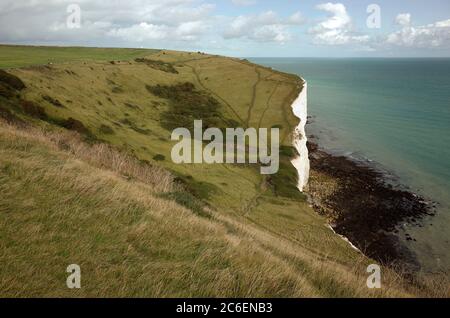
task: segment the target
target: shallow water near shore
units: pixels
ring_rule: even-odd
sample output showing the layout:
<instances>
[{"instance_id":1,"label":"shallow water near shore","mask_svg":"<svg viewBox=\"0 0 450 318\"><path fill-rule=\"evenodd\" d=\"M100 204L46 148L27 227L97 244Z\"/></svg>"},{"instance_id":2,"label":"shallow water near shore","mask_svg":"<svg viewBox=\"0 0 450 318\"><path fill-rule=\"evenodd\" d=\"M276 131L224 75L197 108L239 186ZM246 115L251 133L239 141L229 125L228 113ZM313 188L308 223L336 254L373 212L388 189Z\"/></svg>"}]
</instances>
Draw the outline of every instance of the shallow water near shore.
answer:
<instances>
[{"instance_id":1,"label":"shallow water near shore","mask_svg":"<svg viewBox=\"0 0 450 318\"><path fill-rule=\"evenodd\" d=\"M300 75L309 82L308 105L311 122L307 128L307 135L313 135L321 147L332 153L349 156L357 160L365 161L392 176L391 181L406 187L431 201L439 202L436 216L423 219L420 226L413 226L405 223L399 235L415 253L424 270L429 271L450 271L450 200L449 196L450 178L450 59L319 59L297 58L251 58L253 62ZM406 241L406 233L410 234L416 241Z\"/></svg>"}]
</instances>

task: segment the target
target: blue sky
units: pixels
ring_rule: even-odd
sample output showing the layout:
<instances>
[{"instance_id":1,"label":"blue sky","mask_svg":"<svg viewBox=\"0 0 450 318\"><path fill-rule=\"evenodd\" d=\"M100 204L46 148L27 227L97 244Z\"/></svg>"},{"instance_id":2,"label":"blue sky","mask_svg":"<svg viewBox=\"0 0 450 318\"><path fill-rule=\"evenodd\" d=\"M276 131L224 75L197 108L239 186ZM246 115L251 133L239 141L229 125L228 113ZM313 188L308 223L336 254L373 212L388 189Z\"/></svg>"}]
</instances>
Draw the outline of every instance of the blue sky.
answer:
<instances>
[{"instance_id":1,"label":"blue sky","mask_svg":"<svg viewBox=\"0 0 450 318\"><path fill-rule=\"evenodd\" d=\"M59 45L76 45L162 48L200 51L233 56L345 57L421 57L425 56L450 57L450 0L351 0L329 1L305 0L221 0L217 1L199 0L117 0L113 1L99 0L3 0L0 4L0 43ZM372 12L367 14L368 6L372 4ZM370 14L372 24L366 24Z\"/></svg>"}]
</instances>

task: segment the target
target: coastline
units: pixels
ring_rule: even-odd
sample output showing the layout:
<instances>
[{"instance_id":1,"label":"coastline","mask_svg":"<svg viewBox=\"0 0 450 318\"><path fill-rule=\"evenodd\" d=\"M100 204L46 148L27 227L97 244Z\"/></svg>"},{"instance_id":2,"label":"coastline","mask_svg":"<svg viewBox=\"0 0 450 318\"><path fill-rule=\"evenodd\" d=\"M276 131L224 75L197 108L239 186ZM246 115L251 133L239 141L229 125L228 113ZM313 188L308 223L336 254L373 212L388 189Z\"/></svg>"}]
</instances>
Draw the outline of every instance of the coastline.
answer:
<instances>
[{"instance_id":1,"label":"coastline","mask_svg":"<svg viewBox=\"0 0 450 318\"><path fill-rule=\"evenodd\" d=\"M399 235L399 229L402 224L408 224L419 226L422 219L427 216L433 216L435 212L434 208L423 198L398 186L391 185L382 173L368 163L360 162L344 156L334 155L321 148L317 142L307 141L310 156L311 170L310 181L306 189L310 203L316 212L327 218L328 224L334 232L350 242L352 247L356 248L364 254L385 265L399 267L403 270L410 271L418 271L422 269L414 251L407 246ZM406 232L405 241L415 241L415 239Z\"/></svg>"},{"instance_id":2,"label":"coastline","mask_svg":"<svg viewBox=\"0 0 450 318\"><path fill-rule=\"evenodd\" d=\"M307 126L311 124L307 109L307 81L302 77L303 85L301 92L291 105L293 114L300 120L293 133L293 145L299 154L290 161L297 171L298 179L297 189L307 195L309 203L316 212L327 219L327 227L349 244L352 248L384 265L396 268L406 272L431 271L435 270L420 261L421 254L410 245L421 241L411 230L424 227L425 217L429 220L437 214L437 203L427 200L422 196L413 192L398 180L396 176L380 168L377 163L367 159L356 158L350 154L337 154L322 147L320 140L314 135L307 135Z\"/></svg>"}]
</instances>

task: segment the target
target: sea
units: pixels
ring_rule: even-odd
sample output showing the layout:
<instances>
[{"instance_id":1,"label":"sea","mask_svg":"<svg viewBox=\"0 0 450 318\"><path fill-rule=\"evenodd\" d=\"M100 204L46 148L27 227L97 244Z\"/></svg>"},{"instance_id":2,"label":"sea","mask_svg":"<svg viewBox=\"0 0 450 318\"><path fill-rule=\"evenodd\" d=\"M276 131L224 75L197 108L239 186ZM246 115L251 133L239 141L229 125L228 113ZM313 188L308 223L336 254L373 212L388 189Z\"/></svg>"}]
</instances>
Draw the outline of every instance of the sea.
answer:
<instances>
[{"instance_id":1,"label":"sea","mask_svg":"<svg viewBox=\"0 0 450 318\"><path fill-rule=\"evenodd\" d=\"M307 127L307 134L313 137L321 147L329 152L365 162L384 172L388 181L405 188L426 198L431 206L436 202L436 216L424 218L419 226L402 223L399 236L404 239L403 235L409 233L416 241L404 241L416 255L425 272L450 272L450 58L341 58L337 59L307 58L249 58L252 62L299 75L308 82L308 114L311 122Z\"/></svg>"}]
</instances>

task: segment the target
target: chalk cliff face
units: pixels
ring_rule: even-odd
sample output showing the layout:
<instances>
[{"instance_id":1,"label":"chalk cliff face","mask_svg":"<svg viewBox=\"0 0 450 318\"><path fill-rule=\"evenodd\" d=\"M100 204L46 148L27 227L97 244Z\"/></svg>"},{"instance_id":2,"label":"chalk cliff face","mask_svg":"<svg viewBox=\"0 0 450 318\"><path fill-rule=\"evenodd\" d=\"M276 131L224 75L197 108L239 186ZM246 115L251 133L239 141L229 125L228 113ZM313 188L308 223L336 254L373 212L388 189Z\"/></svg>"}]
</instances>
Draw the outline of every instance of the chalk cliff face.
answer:
<instances>
[{"instance_id":1,"label":"chalk cliff face","mask_svg":"<svg viewBox=\"0 0 450 318\"><path fill-rule=\"evenodd\" d=\"M300 122L296 128L294 133L293 144L299 154L300 155L291 161L294 166L298 172L298 190L303 191L308 182L310 169L310 164L308 151L307 146L307 139L306 135L305 128L307 121L307 83L308 82L304 81L304 86L301 92L297 98L292 105L294 115L300 119Z\"/></svg>"}]
</instances>

